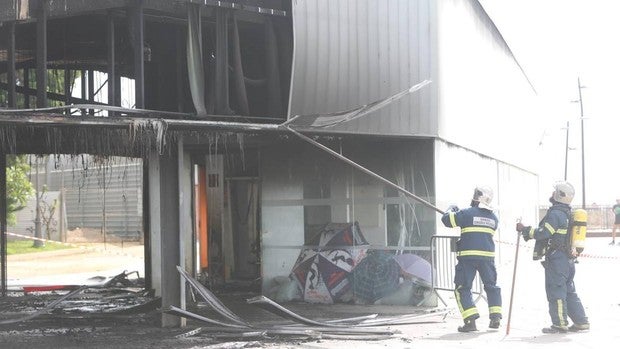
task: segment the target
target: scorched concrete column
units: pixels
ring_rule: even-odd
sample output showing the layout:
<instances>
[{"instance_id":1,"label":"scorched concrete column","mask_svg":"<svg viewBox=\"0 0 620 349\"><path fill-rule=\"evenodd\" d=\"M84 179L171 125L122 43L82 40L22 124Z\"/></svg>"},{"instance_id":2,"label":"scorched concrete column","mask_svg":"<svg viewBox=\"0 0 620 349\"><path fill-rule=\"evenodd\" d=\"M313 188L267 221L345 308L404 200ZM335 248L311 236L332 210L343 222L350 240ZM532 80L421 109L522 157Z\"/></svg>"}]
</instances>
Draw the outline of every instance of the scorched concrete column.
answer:
<instances>
[{"instance_id":1,"label":"scorched concrete column","mask_svg":"<svg viewBox=\"0 0 620 349\"><path fill-rule=\"evenodd\" d=\"M151 281L156 295L161 296L163 310L171 305L181 307L180 276L176 268L180 261L179 206L179 173L178 160L179 156L176 151L171 151L161 155L154 151L149 155L149 179L151 262ZM183 325L180 318L172 315L162 314L162 327L174 327Z\"/></svg>"}]
</instances>

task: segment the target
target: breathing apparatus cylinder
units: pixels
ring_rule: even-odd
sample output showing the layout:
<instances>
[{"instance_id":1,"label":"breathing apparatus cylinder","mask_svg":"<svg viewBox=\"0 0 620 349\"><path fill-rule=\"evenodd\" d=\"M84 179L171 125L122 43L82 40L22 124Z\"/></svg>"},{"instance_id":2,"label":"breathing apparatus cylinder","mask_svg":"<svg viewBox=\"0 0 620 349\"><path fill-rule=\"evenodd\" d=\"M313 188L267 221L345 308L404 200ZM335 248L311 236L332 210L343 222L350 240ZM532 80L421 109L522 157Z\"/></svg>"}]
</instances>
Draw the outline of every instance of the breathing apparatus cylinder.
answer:
<instances>
[{"instance_id":1,"label":"breathing apparatus cylinder","mask_svg":"<svg viewBox=\"0 0 620 349\"><path fill-rule=\"evenodd\" d=\"M572 225L570 233L571 243L571 250L578 255L582 253L585 247L585 243L587 227L587 212L583 209L576 209L571 212L572 218Z\"/></svg>"}]
</instances>

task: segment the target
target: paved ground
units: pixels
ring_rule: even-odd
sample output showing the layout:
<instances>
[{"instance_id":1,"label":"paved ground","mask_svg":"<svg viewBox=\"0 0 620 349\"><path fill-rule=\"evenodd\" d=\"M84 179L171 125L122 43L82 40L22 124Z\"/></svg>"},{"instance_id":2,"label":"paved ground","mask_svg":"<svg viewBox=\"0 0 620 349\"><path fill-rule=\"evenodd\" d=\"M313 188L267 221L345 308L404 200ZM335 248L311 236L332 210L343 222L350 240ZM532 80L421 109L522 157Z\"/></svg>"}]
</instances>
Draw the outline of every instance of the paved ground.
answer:
<instances>
[{"instance_id":1,"label":"paved ground","mask_svg":"<svg viewBox=\"0 0 620 349\"><path fill-rule=\"evenodd\" d=\"M513 275L514 245L508 243L502 244L502 255L499 261L499 280L504 301L504 321L499 331L487 331L487 321L483 319L478 324L479 332L463 334L455 330L461 323L460 316L455 310L444 319L435 318L426 323L392 327L401 332L388 340L370 341L315 340L310 341L292 340L259 341L235 339L225 343L217 343L202 335L180 338L174 337L202 325L191 321L186 329L162 329L157 326L158 313L154 312L145 315L108 319L101 318L79 319L67 319L43 318L11 326L0 325L0 348L232 348L255 347L310 348L338 348L354 346L364 348L482 348L486 346L501 348L511 348L560 346L564 349L571 348L606 348L615 346L614 342L620 341L620 332L616 329L620 322L620 246L608 246L609 238L591 238L577 268L576 284L578 292L586 308L592 327L589 332L548 335L543 335L540 330L549 324L543 281L543 270L539 263L531 260L532 242L520 248L510 329L510 333L506 335L511 282ZM332 306L288 305L291 309L309 317L341 317L378 312L388 316L410 311L405 307L336 305ZM256 311L252 312L236 303L230 306L253 322L278 321L267 313ZM447 302L450 309L456 306L450 292L441 292L442 296ZM479 304L481 315L486 318L486 304L482 300ZM227 295L240 301L245 296L241 294Z\"/></svg>"},{"instance_id":2,"label":"paved ground","mask_svg":"<svg viewBox=\"0 0 620 349\"><path fill-rule=\"evenodd\" d=\"M620 322L620 246L608 246L609 238L588 239L586 254L577 266L576 284L577 290L589 316L592 328L589 332L563 334L545 335L541 333L541 328L550 324L544 288L544 278L542 266L531 259L533 242L529 242L526 248L521 247L519 253L519 262L517 266L516 283L509 335L506 335L506 328L513 271L514 249L511 259L504 254L499 273L505 312L504 321L499 331L490 331L486 328L488 321L478 321L479 332L463 334L455 331L462 321L455 310L443 323L401 326L404 339L384 341L373 343L364 343L363 347L376 348L387 346L392 348L482 348L489 346L498 348L549 347L549 344L561 345L562 348L613 348L620 339L620 332L617 328ZM337 343L325 341L316 347L336 347ZM483 300L479 308L482 315L486 317ZM455 303L453 297L446 301L454 308Z\"/></svg>"},{"instance_id":3,"label":"paved ground","mask_svg":"<svg viewBox=\"0 0 620 349\"><path fill-rule=\"evenodd\" d=\"M96 276L113 276L125 271L138 271L142 277L144 273L144 246L136 243L115 244L89 243L81 243L74 246L80 246L75 248L31 254L25 254L11 255L7 257L7 266L8 284L10 288L18 288L22 285L31 285L55 283L60 284L83 284L88 278Z\"/></svg>"}]
</instances>

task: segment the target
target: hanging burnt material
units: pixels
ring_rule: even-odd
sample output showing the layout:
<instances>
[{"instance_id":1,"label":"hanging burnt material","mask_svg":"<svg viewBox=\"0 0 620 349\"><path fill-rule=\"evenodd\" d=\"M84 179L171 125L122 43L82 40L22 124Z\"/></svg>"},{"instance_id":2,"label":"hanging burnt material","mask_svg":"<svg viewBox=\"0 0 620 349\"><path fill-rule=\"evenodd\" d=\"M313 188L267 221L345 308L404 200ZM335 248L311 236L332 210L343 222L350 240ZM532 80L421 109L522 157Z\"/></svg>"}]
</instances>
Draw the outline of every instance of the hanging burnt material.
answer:
<instances>
[{"instance_id":1,"label":"hanging burnt material","mask_svg":"<svg viewBox=\"0 0 620 349\"><path fill-rule=\"evenodd\" d=\"M10 125L3 124L0 128L0 150L6 153L61 154L80 154L87 153L101 155L119 155L135 157L142 157L154 150L161 154L165 151L168 140L173 135L166 132L167 126L163 120L134 120L130 122L117 125L107 125L107 127L96 127L91 123L80 124L64 123L60 120L56 120L52 126L39 118L40 124L19 125L20 122Z\"/></svg>"}]
</instances>

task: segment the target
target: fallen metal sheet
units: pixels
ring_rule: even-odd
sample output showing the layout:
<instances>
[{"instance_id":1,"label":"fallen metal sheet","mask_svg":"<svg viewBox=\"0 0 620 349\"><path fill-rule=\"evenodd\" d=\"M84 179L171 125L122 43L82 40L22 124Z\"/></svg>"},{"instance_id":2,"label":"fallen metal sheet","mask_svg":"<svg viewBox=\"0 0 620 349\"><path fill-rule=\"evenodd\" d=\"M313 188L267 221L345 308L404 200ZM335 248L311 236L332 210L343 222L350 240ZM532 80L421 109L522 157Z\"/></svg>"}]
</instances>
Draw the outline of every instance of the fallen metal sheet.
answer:
<instances>
[{"instance_id":1,"label":"fallen metal sheet","mask_svg":"<svg viewBox=\"0 0 620 349\"><path fill-rule=\"evenodd\" d=\"M228 308L210 291L203 285L191 276L184 270L179 266L176 267L182 277L191 285L214 310L226 318L235 323L242 326L246 327L250 327L249 323L248 323L242 319Z\"/></svg>"},{"instance_id":2,"label":"fallen metal sheet","mask_svg":"<svg viewBox=\"0 0 620 349\"><path fill-rule=\"evenodd\" d=\"M372 328L364 325L348 324L339 324L312 320L299 315L283 307L265 296L258 296L247 300L248 304L253 304L258 306L265 310L282 317L288 319L298 322L306 326L303 328L305 328L321 332L338 333L347 335L364 334L372 334L391 335L395 331ZM280 326L277 328L296 328L295 325L284 326Z\"/></svg>"},{"instance_id":3,"label":"fallen metal sheet","mask_svg":"<svg viewBox=\"0 0 620 349\"><path fill-rule=\"evenodd\" d=\"M316 321L311 319L306 318L291 311L283 307L277 303L266 297L261 295L261 296L254 297L246 300L248 304L252 304L257 306L267 311L284 318L307 325L311 325L323 327L347 327L351 325Z\"/></svg>"},{"instance_id":4,"label":"fallen metal sheet","mask_svg":"<svg viewBox=\"0 0 620 349\"><path fill-rule=\"evenodd\" d=\"M375 341L384 340L392 338L392 335L358 335L350 336L352 335L331 334L322 334L322 339L348 340L356 340L371 341Z\"/></svg>"},{"instance_id":5,"label":"fallen metal sheet","mask_svg":"<svg viewBox=\"0 0 620 349\"><path fill-rule=\"evenodd\" d=\"M219 326L225 327L242 329L246 330L250 329L250 325L243 325L231 324L216 320L196 314L179 308L174 306L169 306L167 310L166 308L163 312L179 316L196 320Z\"/></svg>"},{"instance_id":6,"label":"fallen metal sheet","mask_svg":"<svg viewBox=\"0 0 620 349\"><path fill-rule=\"evenodd\" d=\"M438 311L432 311L422 314L411 314L394 317L378 319L374 319L366 320L360 323L361 326L379 326L392 325L411 324L415 323L426 322L427 321L419 321L419 320L431 317L441 316L442 320L452 311L449 309L443 309Z\"/></svg>"},{"instance_id":7,"label":"fallen metal sheet","mask_svg":"<svg viewBox=\"0 0 620 349\"><path fill-rule=\"evenodd\" d=\"M315 331L322 333L325 333L347 335L393 335L399 331L388 329L384 329L372 327L361 327L357 326L349 327L333 327L311 326L305 326L302 328ZM299 327L293 326L278 326L279 329L294 329Z\"/></svg>"},{"instance_id":8,"label":"fallen metal sheet","mask_svg":"<svg viewBox=\"0 0 620 349\"><path fill-rule=\"evenodd\" d=\"M323 322L333 324L342 324L348 326L353 326L367 320L375 319L378 315L379 314L371 314L369 315L361 316L348 318L324 320ZM295 323L297 324L285 325L288 326L304 326L306 325L299 323Z\"/></svg>"},{"instance_id":9,"label":"fallen metal sheet","mask_svg":"<svg viewBox=\"0 0 620 349\"><path fill-rule=\"evenodd\" d=\"M253 329L214 327L206 326L208 327L200 327L201 332L225 333L234 334L240 333L263 332L271 336L282 335L299 335L306 336L314 338L320 338L322 334L314 330L295 328L289 328L273 327L269 328Z\"/></svg>"},{"instance_id":10,"label":"fallen metal sheet","mask_svg":"<svg viewBox=\"0 0 620 349\"><path fill-rule=\"evenodd\" d=\"M182 334L177 335L173 338L179 339L182 338L186 338L198 334L203 331L203 328L197 328L195 329L190 331Z\"/></svg>"},{"instance_id":11,"label":"fallen metal sheet","mask_svg":"<svg viewBox=\"0 0 620 349\"><path fill-rule=\"evenodd\" d=\"M210 324L216 324L225 327L218 327L214 328L210 327L201 327L200 331L194 330L178 336L186 337L194 334L191 333L206 332L213 332L217 334L211 335L209 337L224 338L261 337L288 335L286 336L302 336L307 338L322 339L322 334L320 330L308 329L276 327L256 329L232 326L229 324L224 324L215 320L171 306L170 309L165 311L167 313L209 323Z\"/></svg>"},{"instance_id":12,"label":"fallen metal sheet","mask_svg":"<svg viewBox=\"0 0 620 349\"><path fill-rule=\"evenodd\" d=\"M263 331L248 331L250 332L232 333L215 333L207 335L210 338L223 340L222 339L237 339L259 338L263 338L261 339L267 338L267 333Z\"/></svg>"},{"instance_id":13,"label":"fallen metal sheet","mask_svg":"<svg viewBox=\"0 0 620 349\"><path fill-rule=\"evenodd\" d=\"M62 302L67 299L82 291L87 287L83 286L70 292L56 300L52 302L43 308L39 310L25 316L16 319L12 319L4 320L0 321L0 324L7 324L20 322L29 320L48 312Z\"/></svg>"},{"instance_id":14,"label":"fallen metal sheet","mask_svg":"<svg viewBox=\"0 0 620 349\"><path fill-rule=\"evenodd\" d=\"M253 335L259 332L269 336L289 335L290 336L303 336L313 338L322 338L324 334L329 333L329 334L354 337L357 336L392 336L396 331L365 327L347 328L323 327L319 326L315 327L310 327L278 326L259 328L260 327L251 328L228 324L215 320L172 306L163 312L184 317L214 325L218 325L223 327L210 328L202 327L204 332L210 331L218 333L227 333L234 335L248 334Z\"/></svg>"},{"instance_id":15,"label":"fallen metal sheet","mask_svg":"<svg viewBox=\"0 0 620 349\"><path fill-rule=\"evenodd\" d=\"M348 323L346 324L353 323L358 323L363 321L377 318L378 314L368 314L370 315L366 315L355 317L348 318L329 320L327 320L324 322L333 324L342 323Z\"/></svg>"},{"instance_id":16,"label":"fallen metal sheet","mask_svg":"<svg viewBox=\"0 0 620 349\"><path fill-rule=\"evenodd\" d=\"M253 348L257 348L261 347L262 343L257 341L247 342L248 341L243 342L239 341L237 342L232 342L222 343L204 346L200 347L203 349L232 349Z\"/></svg>"}]
</instances>

